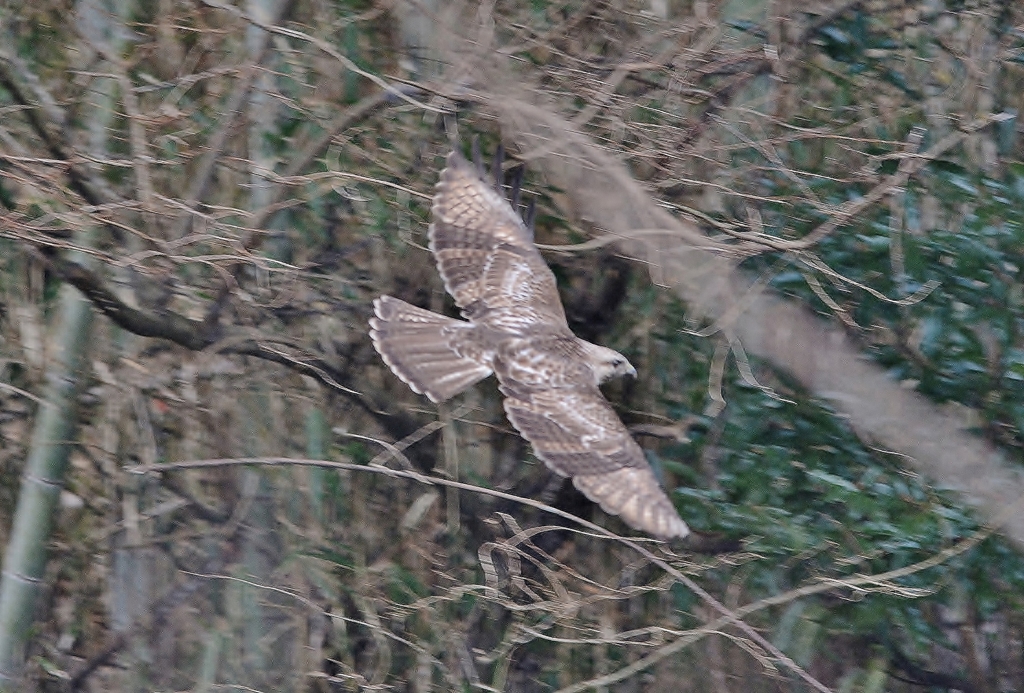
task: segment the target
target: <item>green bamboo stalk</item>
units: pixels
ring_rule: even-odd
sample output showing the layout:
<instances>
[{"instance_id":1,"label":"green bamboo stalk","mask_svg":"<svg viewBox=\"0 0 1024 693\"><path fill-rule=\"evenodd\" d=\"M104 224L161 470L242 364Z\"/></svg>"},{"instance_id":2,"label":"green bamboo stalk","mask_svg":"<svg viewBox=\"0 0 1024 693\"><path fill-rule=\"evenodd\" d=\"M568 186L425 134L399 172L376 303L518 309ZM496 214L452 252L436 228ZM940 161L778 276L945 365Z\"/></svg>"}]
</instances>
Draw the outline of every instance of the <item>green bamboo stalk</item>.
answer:
<instances>
[{"instance_id":1,"label":"green bamboo stalk","mask_svg":"<svg viewBox=\"0 0 1024 693\"><path fill-rule=\"evenodd\" d=\"M306 454L309 459L326 459L327 453L327 442L330 431L323 410L318 406L312 405L307 409L305 417ZM328 521L324 502L327 470L319 467L311 467L308 473L308 490L309 502L316 520L322 524Z\"/></svg>"},{"instance_id":2,"label":"green bamboo stalk","mask_svg":"<svg viewBox=\"0 0 1024 693\"><path fill-rule=\"evenodd\" d=\"M60 308L54 341L55 353L48 370L48 379L37 415L9 541L4 554L3 569L0 579L0 692L17 691L24 664L25 649L47 560L46 545L50 537L75 431L77 394L83 376L93 312L87 300L66 284L59 293Z\"/></svg>"},{"instance_id":3,"label":"green bamboo stalk","mask_svg":"<svg viewBox=\"0 0 1024 693\"><path fill-rule=\"evenodd\" d=\"M264 590L248 584L240 584L238 593L241 624L240 639L237 644L242 656L234 665L241 666L231 681L254 688L284 690L292 653L283 649L281 640L270 641L267 634L280 630L280 614L275 608L267 608L268 596ZM242 498L251 495L252 501L245 521L248 529L244 535L239 573L258 583L271 584L281 559L281 545L276 539L277 523L275 513L277 490L271 479L262 469L248 469L240 477ZM264 209L271 201L271 184L265 172L274 170L276 159L268 137L275 131L278 111L272 96L275 90L274 77L270 72L263 72L256 79L249 94L248 113L250 126L248 133L250 168L250 209ZM243 448L246 454L259 456L270 453L276 445L269 383L259 382L241 396L240 409L243 415ZM277 14L276 0L247 0L245 6L250 15L270 23ZM274 232L273 226L266 248L270 255L287 256L288 235ZM246 44L254 61L265 40L264 30L250 25L246 35ZM274 64L274 58L268 58L268 64Z\"/></svg>"}]
</instances>

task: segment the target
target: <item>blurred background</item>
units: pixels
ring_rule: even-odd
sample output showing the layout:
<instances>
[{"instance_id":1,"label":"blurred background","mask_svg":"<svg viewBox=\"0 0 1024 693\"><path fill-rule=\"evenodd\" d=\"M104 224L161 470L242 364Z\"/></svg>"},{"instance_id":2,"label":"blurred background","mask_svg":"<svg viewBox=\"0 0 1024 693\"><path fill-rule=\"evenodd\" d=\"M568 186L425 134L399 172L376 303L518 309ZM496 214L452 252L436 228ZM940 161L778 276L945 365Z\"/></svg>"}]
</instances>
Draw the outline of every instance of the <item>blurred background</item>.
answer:
<instances>
[{"instance_id":1,"label":"blurred background","mask_svg":"<svg viewBox=\"0 0 1024 693\"><path fill-rule=\"evenodd\" d=\"M1024 691L1024 480L1020 477L1024 418L1024 148L1018 114L1024 99L1024 7L1009 0L635 0L477 2L298 0L0 0L0 538L5 550L0 596L0 690L39 691L889 691ZM504 149L500 178L524 174L523 199L536 203L536 238L554 271L575 334L625 353L640 376L605 388L695 535L671 546L648 541L600 510L538 462L507 422L492 380L439 407L413 393L382 364L366 335L372 300L383 292L455 316L425 245L431 194L447 152L476 140L488 160ZM609 530L600 535L515 496L575 514Z\"/></svg>"}]
</instances>

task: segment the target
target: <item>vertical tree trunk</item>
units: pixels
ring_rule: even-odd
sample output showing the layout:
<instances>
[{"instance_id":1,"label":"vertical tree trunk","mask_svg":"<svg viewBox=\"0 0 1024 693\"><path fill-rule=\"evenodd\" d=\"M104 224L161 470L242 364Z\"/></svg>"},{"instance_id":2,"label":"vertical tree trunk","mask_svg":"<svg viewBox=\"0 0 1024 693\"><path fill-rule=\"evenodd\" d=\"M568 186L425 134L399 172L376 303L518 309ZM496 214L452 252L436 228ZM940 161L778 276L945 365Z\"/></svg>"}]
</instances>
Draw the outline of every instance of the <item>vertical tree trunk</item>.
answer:
<instances>
[{"instance_id":1,"label":"vertical tree trunk","mask_svg":"<svg viewBox=\"0 0 1024 693\"><path fill-rule=\"evenodd\" d=\"M293 653L287 645L279 610L265 606L275 601L273 596L257 586L243 584L238 587L241 665L238 682L254 688L284 690L288 688ZM258 468L245 470L239 477L241 495L252 499L246 520L247 530L244 535L239 574L260 585L271 585L281 557L281 547L275 539L277 526L275 514L278 491L267 472ZM272 186L265 172L274 170L276 158L268 138L275 131L277 110L272 94L275 87L272 72L262 72L257 78L250 93L248 108L248 144L250 168L250 209L259 210L269 204ZM245 418L240 429L244 439L241 444L247 455L258 456L282 452L276 439L270 392L263 381L255 381L239 401L239 411ZM245 4L250 14L269 23L276 14L273 0L250 0ZM277 257L288 257L288 235L274 233L265 245L268 254ZM263 38L263 29L250 25L246 38L248 49L254 57ZM268 633L279 633L274 641L268 640ZM268 277L260 283L271 281Z\"/></svg>"},{"instance_id":2,"label":"vertical tree trunk","mask_svg":"<svg viewBox=\"0 0 1024 693\"><path fill-rule=\"evenodd\" d=\"M0 691L18 691L28 632L33 621L36 602L46 565L46 546L51 533L76 425L76 401L92 325L92 310L88 302L72 287L65 285L60 292L60 308L54 333L54 354L48 369L48 380L37 415L9 542L6 548L0 585Z\"/></svg>"},{"instance_id":3,"label":"vertical tree trunk","mask_svg":"<svg viewBox=\"0 0 1024 693\"><path fill-rule=\"evenodd\" d=\"M47 555L46 546L51 534L77 423L77 398L91 334L93 312L89 302L74 288L65 284L58 295L59 309L51 333L52 343L50 361L47 367L47 380L37 414L8 545L5 550L0 588L0 692L18 690L23 667L28 634L34 619L37 598L46 567ZM83 35L110 40L117 29L109 27L106 11L93 0L83 0L78 8ZM69 259L88 265L91 259L75 252ZM89 247L93 240L87 232L77 242ZM103 80L103 84L113 90L113 80Z\"/></svg>"}]
</instances>

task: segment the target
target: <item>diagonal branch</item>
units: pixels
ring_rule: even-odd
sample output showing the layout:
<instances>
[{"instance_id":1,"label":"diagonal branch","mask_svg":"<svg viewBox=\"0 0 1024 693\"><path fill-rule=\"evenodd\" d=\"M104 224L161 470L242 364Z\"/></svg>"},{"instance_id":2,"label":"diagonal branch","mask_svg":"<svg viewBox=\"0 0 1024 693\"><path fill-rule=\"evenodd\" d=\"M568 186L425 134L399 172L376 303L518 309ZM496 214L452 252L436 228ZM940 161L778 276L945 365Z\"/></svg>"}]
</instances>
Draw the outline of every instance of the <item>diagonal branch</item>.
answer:
<instances>
[{"instance_id":1,"label":"diagonal branch","mask_svg":"<svg viewBox=\"0 0 1024 693\"><path fill-rule=\"evenodd\" d=\"M0 48L0 85L9 92L14 102L24 107L23 112L32 129L40 139L52 158L67 162L70 187L89 204L96 206L117 202L117 197L101 180L96 180L86 168L76 162L80 158L73 155L65 140L63 126L65 115L55 101L21 59L6 48Z\"/></svg>"},{"instance_id":2,"label":"diagonal branch","mask_svg":"<svg viewBox=\"0 0 1024 693\"><path fill-rule=\"evenodd\" d=\"M394 405L382 391L359 392L345 385L348 377L322 357L309 353L305 348L283 340L269 340L236 327L222 325L209 317L218 311L210 311L206 320L195 320L165 309L155 314L134 308L120 299L95 272L76 263L60 258L47 258L38 254L59 277L79 290L100 311L121 328L136 335L162 339L193 351L213 350L219 353L253 357L283 366L301 375L307 376L343 395L373 417L381 427L398 440L419 428L419 423L409 413L396 411ZM417 451L413 453L418 467L429 468L433 461L428 452Z\"/></svg>"},{"instance_id":3,"label":"diagonal branch","mask_svg":"<svg viewBox=\"0 0 1024 693\"><path fill-rule=\"evenodd\" d=\"M108 287L96 273L76 263L60 258L46 260L51 268L65 281L79 290L99 310L124 330L140 336L164 339L192 351L212 350L222 353L251 356L276 363L313 378L337 391L361 398L362 394L342 384L343 376L321 358L301 354L297 356L273 347L266 341L236 328L224 327L211 320L195 320L169 310L152 313L137 309L125 303Z\"/></svg>"},{"instance_id":4,"label":"diagonal branch","mask_svg":"<svg viewBox=\"0 0 1024 693\"><path fill-rule=\"evenodd\" d=\"M508 136L527 150L534 148L547 153L533 162L560 189L569 191L580 218L599 220L602 228L612 234L628 238L635 229L671 229L679 232L670 245L644 239L627 245L629 252L649 262L658 282L670 286L690 307L690 313L696 320L706 320L742 342L745 349L793 375L803 385L847 416L851 426L863 440L904 455L909 463L942 487L953 490L989 520L1024 494L1024 474L1002 452L970 431L969 423L892 381L884 369L866 360L853 339L800 304L762 288L752 291L750 278L734 268L730 259L707 251L707 243L691 243L694 229L668 212L635 181L626 167L566 121L554 106L534 103L535 95L510 96L510 91L493 88L480 96L499 117ZM1024 513L1017 512L1001 526L1007 537L1024 546ZM495 65L490 84L511 85L514 78ZM983 127L1004 118L996 113L968 127ZM891 189L890 179L871 198L882 199ZM916 170L917 157L907 162L908 171ZM825 225L816 233L825 234L831 229Z\"/></svg>"}]
</instances>

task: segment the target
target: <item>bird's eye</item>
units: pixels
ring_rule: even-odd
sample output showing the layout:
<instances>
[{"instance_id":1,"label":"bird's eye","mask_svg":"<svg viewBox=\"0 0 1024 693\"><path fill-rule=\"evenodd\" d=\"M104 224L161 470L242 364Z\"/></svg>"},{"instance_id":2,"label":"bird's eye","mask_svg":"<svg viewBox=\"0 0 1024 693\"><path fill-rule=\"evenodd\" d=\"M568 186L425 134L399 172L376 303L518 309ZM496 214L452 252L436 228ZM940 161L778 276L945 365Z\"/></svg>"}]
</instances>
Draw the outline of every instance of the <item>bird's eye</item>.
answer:
<instances>
[{"instance_id":1,"label":"bird's eye","mask_svg":"<svg viewBox=\"0 0 1024 693\"><path fill-rule=\"evenodd\" d=\"M623 365L625 360L621 359L617 358L618 359L614 359L612 363L613 367L619 367Z\"/></svg>"}]
</instances>

